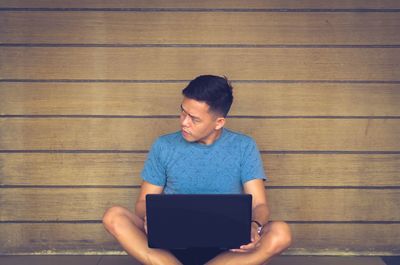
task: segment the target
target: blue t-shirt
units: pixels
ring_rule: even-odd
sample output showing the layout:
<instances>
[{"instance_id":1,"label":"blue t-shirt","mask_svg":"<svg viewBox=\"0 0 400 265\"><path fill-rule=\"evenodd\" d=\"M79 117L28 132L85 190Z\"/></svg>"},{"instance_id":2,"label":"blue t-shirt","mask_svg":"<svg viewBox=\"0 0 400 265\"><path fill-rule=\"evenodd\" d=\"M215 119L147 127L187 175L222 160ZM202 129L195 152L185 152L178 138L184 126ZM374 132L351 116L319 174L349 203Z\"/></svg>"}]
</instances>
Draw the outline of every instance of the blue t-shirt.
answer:
<instances>
[{"instance_id":1,"label":"blue t-shirt","mask_svg":"<svg viewBox=\"0 0 400 265\"><path fill-rule=\"evenodd\" d=\"M141 175L144 180L152 184L164 187L164 193L169 194L178 194L243 193L243 183L253 179L266 179L260 154L254 140L248 136L225 129L223 129L220 136L212 145L206 145L195 142L189 142L184 139L180 131L162 136L157 139L150 150Z\"/></svg>"}]
</instances>

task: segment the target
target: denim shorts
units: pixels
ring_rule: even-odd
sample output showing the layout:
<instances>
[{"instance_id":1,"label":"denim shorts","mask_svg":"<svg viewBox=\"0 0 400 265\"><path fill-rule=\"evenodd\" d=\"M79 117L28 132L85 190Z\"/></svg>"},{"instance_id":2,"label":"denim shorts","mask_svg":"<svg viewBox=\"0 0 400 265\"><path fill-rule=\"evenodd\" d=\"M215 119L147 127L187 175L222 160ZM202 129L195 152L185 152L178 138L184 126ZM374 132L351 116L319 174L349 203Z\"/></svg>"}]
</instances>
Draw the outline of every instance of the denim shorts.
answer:
<instances>
[{"instance_id":1,"label":"denim shorts","mask_svg":"<svg viewBox=\"0 0 400 265\"><path fill-rule=\"evenodd\" d=\"M216 248L189 248L187 249L168 250L184 265L203 265L207 262L215 257L221 253L226 251L228 250Z\"/></svg>"}]
</instances>

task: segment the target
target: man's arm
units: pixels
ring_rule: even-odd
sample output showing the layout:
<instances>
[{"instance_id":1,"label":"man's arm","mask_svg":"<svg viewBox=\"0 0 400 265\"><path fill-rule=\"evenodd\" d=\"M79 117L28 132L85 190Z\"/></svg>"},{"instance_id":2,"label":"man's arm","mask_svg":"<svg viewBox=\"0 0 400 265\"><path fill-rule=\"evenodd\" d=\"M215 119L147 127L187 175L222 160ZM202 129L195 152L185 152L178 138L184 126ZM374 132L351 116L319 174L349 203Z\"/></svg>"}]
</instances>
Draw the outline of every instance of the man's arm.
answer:
<instances>
[{"instance_id":1,"label":"man's arm","mask_svg":"<svg viewBox=\"0 0 400 265\"><path fill-rule=\"evenodd\" d=\"M269 213L267 202L266 189L265 191L264 183L262 179L256 179L248 181L244 185L244 193L252 195L252 220L256 221L264 226L268 223ZM233 249L230 251L237 252L246 252L251 250L257 247L260 239L260 235L258 233L258 225L252 221L251 232L251 241L249 244L241 246L240 249Z\"/></svg>"},{"instance_id":2,"label":"man's arm","mask_svg":"<svg viewBox=\"0 0 400 265\"><path fill-rule=\"evenodd\" d=\"M255 179L249 181L244 184L244 192L247 194L251 194L252 196L252 220L256 221L262 225L266 225L269 219L269 210L267 200L266 191L264 185L264 181L261 179Z\"/></svg>"},{"instance_id":3,"label":"man's arm","mask_svg":"<svg viewBox=\"0 0 400 265\"><path fill-rule=\"evenodd\" d=\"M142 219L144 219L146 215L146 195L149 194L160 194L162 193L164 188L162 186L158 186L145 181L143 181L141 185L141 188L140 193L137 199L135 207L135 211L136 215Z\"/></svg>"}]
</instances>

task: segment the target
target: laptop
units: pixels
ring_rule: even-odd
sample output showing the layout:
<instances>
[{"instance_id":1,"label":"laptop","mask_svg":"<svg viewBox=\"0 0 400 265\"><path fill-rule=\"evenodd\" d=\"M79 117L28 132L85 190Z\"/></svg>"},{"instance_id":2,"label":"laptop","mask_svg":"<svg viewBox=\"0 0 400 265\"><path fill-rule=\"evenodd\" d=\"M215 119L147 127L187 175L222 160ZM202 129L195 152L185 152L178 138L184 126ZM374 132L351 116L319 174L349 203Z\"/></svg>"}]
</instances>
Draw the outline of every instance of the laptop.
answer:
<instances>
[{"instance_id":1,"label":"laptop","mask_svg":"<svg viewBox=\"0 0 400 265\"><path fill-rule=\"evenodd\" d=\"M148 245L152 248L175 249L198 248L210 248L233 249L249 243L250 239L252 208L252 196L248 194L205 194L177 195L155 194L147 194L146 199L147 222L148 234Z\"/></svg>"}]
</instances>

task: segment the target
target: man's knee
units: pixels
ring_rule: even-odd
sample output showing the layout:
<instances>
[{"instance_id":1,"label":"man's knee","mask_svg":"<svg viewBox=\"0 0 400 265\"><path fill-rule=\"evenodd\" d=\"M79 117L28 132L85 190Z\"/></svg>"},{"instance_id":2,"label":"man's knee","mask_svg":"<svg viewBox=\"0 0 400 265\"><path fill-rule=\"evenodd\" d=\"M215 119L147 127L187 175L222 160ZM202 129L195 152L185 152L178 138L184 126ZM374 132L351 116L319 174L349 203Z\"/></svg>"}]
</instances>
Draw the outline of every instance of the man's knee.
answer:
<instances>
[{"instance_id":1,"label":"man's knee","mask_svg":"<svg viewBox=\"0 0 400 265\"><path fill-rule=\"evenodd\" d=\"M122 207L118 206L114 206L108 209L107 209L103 216L102 220L103 224L107 230L111 232L111 233L115 232L116 225L121 218L124 218L124 215L126 211L126 209Z\"/></svg>"},{"instance_id":2,"label":"man's knee","mask_svg":"<svg viewBox=\"0 0 400 265\"><path fill-rule=\"evenodd\" d=\"M272 225L271 229L275 244L276 244L277 252L280 252L284 250L290 246L292 242L292 235L291 230L288 224L284 222L274 222Z\"/></svg>"}]
</instances>

